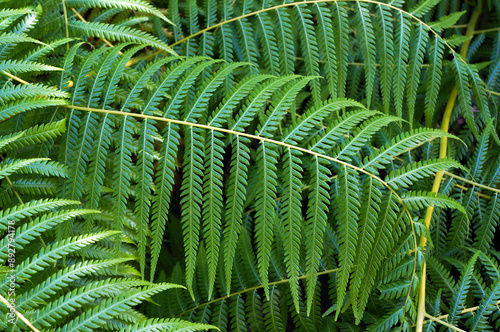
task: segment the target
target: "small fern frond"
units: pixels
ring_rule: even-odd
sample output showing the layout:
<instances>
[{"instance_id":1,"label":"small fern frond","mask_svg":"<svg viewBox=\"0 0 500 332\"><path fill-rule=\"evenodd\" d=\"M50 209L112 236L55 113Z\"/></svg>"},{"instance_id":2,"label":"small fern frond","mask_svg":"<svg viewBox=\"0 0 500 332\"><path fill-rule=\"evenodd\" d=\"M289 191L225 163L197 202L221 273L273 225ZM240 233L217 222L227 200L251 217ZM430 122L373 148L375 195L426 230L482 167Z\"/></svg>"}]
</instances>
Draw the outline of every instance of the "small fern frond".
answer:
<instances>
[{"instance_id":1,"label":"small fern frond","mask_svg":"<svg viewBox=\"0 0 500 332\"><path fill-rule=\"evenodd\" d=\"M356 245L358 237L358 225L360 205L359 195L357 191L359 179L358 174L344 166L339 174L338 184L339 182L338 209L338 215L339 249L340 253L339 262L340 270L337 277L338 282L337 289L337 307L336 318L339 315L344 305L344 299L348 282L352 267L354 263L356 250ZM352 306L357 306L357 302L352 302Z\"/></svg>"},{"instance_id":2,"label":"small fern frond","mask_svg":"<svg viewBox=\"0 0 500 332\"><path fill-rule=\"evenodd\" d=\"M477 253L472 256L462 274L459 282L455 290L453 300L450 309L449 320L451 324L455 324L461 311L470 286L470 281L479 253Z\"/></svg>"},{"instance_id":3,"label":"small fern frond","mask_svg":"<svg viewBox=\"0 0 500 332\"><path fill-rule=\"evenodd\" d=\"M407 188L417 181L432 175L441 170L446 170L450 168L459 168L464 169L461 164L449 158L444 158L442 159L434 159L422 161L412 164L408 164L407 166L397 170L396 172L392 171L385 179L386 183L395 187L396 188Z\"/></svg>"},{"instance_id":4,"label":"small fern frond","mask_svg":"<svg viewBox=\"0 0 500 332\"><path fill-rule=\"evenodd\" d=\"M427 206L432 206L444 208L451 208L455 210L460 211L462 214L467 215L465 208L461 204L455 200L439 193L413 192L410 191L403 194L402 198L404 203L411 207L417 209L421 209L429 207Z\"/></svg>"},{"instance_id":5,"label":"small fern frond","mask_svg":"<svg viewBox=\"0 0 500 332\"><path fill-rule=\"evenodd\" d=\"M131 42L148 45L164 51L173 55L177 55L173 50L158 39L140 30L128 27L124 27L105 23L89 22L71 21L68 25L73 35L84 35L89 37L104 38L111 41L126 42Z\"/></svg>"},{"instance_id":6,"label":"small fern frond","mask_svg":"<svg viewBox=\"0 0 500 332\"><path fill-rule=\"evenodd\" d=\"M133 10L154 15L158 17L171 24L173 24L170 20L157 9L147 2L142 0L68 0L64 3L69 7L82 7L99 8L97 7L106 8L113 8Z\"/></svg>"}]
</instances>

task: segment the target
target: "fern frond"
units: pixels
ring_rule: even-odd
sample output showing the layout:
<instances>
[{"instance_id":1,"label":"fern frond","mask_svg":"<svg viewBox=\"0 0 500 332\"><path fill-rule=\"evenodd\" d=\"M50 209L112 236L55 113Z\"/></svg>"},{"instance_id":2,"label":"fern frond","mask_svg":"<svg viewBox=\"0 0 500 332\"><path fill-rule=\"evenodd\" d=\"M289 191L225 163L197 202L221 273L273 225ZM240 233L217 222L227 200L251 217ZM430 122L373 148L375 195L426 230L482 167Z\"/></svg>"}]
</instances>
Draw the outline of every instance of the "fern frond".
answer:
<instances>
[{"instance_id":1,"label":"fern frond","mask_svg":"<svg viewBox=\"0 0 500 332\"><path fill-rule=\"evenodd\" d=\"M146 1L140 0L69 0L64 3L70 7L90 7L94 8L98 7L105 8L110 8L125 9L134 10L154 15L158 17L171 24L173 24L169 19L158 10Z\"/></svg>"},{"instance_id":2,"label":"fern frond","mask_svg":"<svg viewBox=\"0 0 500 332\"><path fill-rule=\"evenodd\" d=\"M436 104L438 97L442 75L442 61L444 54L444 44L440 38L435 37L432 42L430 49L430 53L429 58L430 65L429 69L427 73L427 88L425 98L425 122L427 127L431 126L433 120L435 109Z\"/></svg>"},{"instance_id":3,"label":"fern frond","mask_svg":"<svg viewBox=\"0 0 500 332\"><path fill-rule=\"evenodd\" d=\"M485 331L490 329L488 318L491 314L496 308L497 303L500 296L500 280L498 280L488 288L486 295L482 299L479 305L479 307L475 314L468 319L467 323L470 327L470 331Z\"/></svg>"},{"instance_id":4,"label":"fern frond","mask_svg":"<svg viewBox=\"0 0 500 332\"><path fill-rule=\"evenodd\" d=\"M199 242L199 237L201 217L201 207L198 203L203 201L202 196L203 189L202 185L203 173L203 160L202 156L204 151L203 137L199 128L190 127L185 133L186 138L185 167L184 165L185 172L181 189L184 195L181 199L182 213L182 223L186 260L186 283L194 299L194 296L192 288Z\"/></svg>"},{"instance_id":5,"label":"fern frond","mask_svg":"<svg viewBox=\"0 0 500 332\"><path fill-rule=\"evenodd\" d=\"M314 139L309 148L309 149L313 151L324 152L330 151L337 141L342 135L348 135L352 129L354 127L361 122L366 119L379 113L371 111L366 111L362 111L352 112L347 113L342 116L326 129L326 132Z\"/></svg>"},{"instance_id":6,"label":"fern frond","mask_svg":"<svg viewBox=\"0 0 500 332\"><path fill-rule=\"evenodd\" d=\"M284 256L284 260L290 280L291 295L296 311L299 312L299 291L298 278L300 274L299 266L300 260L301 232L303 227L301 211L301 174L302 170L300 158L300 153L290 149L285 149L283 157L283 175L284 179L283 184L283 202L280 208L280 213L282 217Z\"/></svg>"},{"instance_id":7,"label":"fern frond","mask_svg":"<svg viewBox=\"0 0 500 332\"><path fill-rule=\"evenodd\" d=\"M376 231L377 217L380 211L379 208L381 202L382 192L379 183L375 184L373 178L368 177L364 182L362 191L360 197L360 210L357 235L358 234L356 253L353 264L355 265L350 287L350 298L352 296L353 310L358 322L361 318L361 311L359 311L359 296L360 290L364 285L360 284L364 277L365 268L368 263L368 258L373 249L372 246Z\"/></svg>"},{"instance_id":8,"label":"fern frond","mask_svg":"<svg viewBox=\"0 0 500 332\"><path fill-rule=\"evenodd\" d=\"M150 332L158 332L167 330L191 332L212 329L217 329L217 327L212 325L192 323L173 318L167 319L149 319L121 330L119 332L138 332L143 331Z\"/></svg>"},{"instance_id":9,"label":"fern frond","mask_svg":"<svg viewBox=\"0 0 500 332\"><path fill-rule=\"evenodd\" d=\"M337 63L336 67L338 71L338 86L337 91L339 97L345 97L346 90L347 72L349 52L349 27L347 10L337 2L333 5L333 25L335 41L336 59Z\"/></svg>"},{"instance_id":10,"label":"fern frond","mask_svg":"<svg viewBox=\"0 0 500 332\"><path fill-rule=\"evenodd\" d=\"M347 140L338 147L335 152L335 156L339 159L349 162L358 149L359 149L379 130L383 127L399 119L396 117L386 116L382 116L366 122L353 132L352 137Z\"/></svg>"},{"instance_id":11,"label":"fern frond","mask_svg":"<svg viewBox=\"0 0 500 332\"><path fill-rule=\"evenodd\" d=\"M432 9L435 5L439 3L439 0L420 0L419 3L410 9L410 13L416 17L421 17L423 16Z\"/></svg>"},{"instance_id":12,"label":"fern frond","mask_svg":"<svg viewBox=\"0 0 500 332\"><path fill-rule=\"evenodd\" d=\"M493 195L489 201L488 201L485 215L477 227L476 234L474 241L474 247L483 252L486 252L488 248L493 242L494 235L497 226L500 219L500 198L498 193Z\"/></svg>"},{"instance_id":13,"label":"fern frond","mask_svg":"<svg viewBox=\"0 0 500 332\"><path fill-rule=\"evenodd\" d=\"M395 172L391 171L389 175L385 178L386 183L395 187L408 188L415 182L424 178L432 175L441 170L446 170L453 167L463 169L463 166L459 163L449 158L445 158L441 159L434 159L422 161L413 164L409 164L405 167L399 169Z\"/></svg>"},{"instance_id":14,"label":"fern frond","mask_svg":"<svg viewBox=\"0 0 500 332\"><path fill-rule=\"evenodd\" d=\"M246 189L248 182L248 169L250 162L249 148L247 147L248 139L237 136L232 140L231 171L228 187L226 195L226 222L224 236L226 239L224 249L224 257L225 269L226 287L229 293L231 283L234 260L238 239L243 223L243 211L245 200Z\"/></svg>"},{"instance_id":15,"label":"fern frond","mask_svg":"<svg viewBox=\"0 0 500 332\"><path fill-rule=\"evenodd\" d=\"M460 104L461 110L468 125L475 137L478 137L479 135L472 111L471 91L469 85L468 66L465 59L463 59L459 54L454 54L454 57L452 63L453 64L452 69L455 76L455 81L456 87L458 94L458 100Z\"/></svg>"},{"instance_id":16,"label":"fern frond","mask_svg":"<svg viewBox=\"0 0 500 332\"><path fill-rule=\"evenodd\" d=\"M65 119L59 121L50 123L37 125L25 130L21 133L20 137L14 140L10 143L8 147L4 147L3 151L4 150L9 149L18 149L26 146L31 145L37 144L54 138L60 135L65 132L66 128L65 123Z\"/></svg>"},{"instance_id":17,"label":"fern frond","mask_svg":"<svg viewBox=\"0 0 500 332\"><path fill-rule=\"evenodd\" d=\"M16 249L22 249L33 240L42 233L51 229L56 225L69 219L93 213L97 213L100 211L80 209L78 210L64 210L60 212L47 214L37 218L24 225L16 230ZM9 244L8 238L5 238L0 241L0 259L5 260L8 255L7 255Z\"/></svg>"},{"instance_id":18,"label":"fern frond","mask_svg":"<svg viewBox=\"0 0 500 332\"><path fill-rule=\"evenodd\" d=\"M314 9L318 21L317 30L318 42L320 58L325 62L324 67L326 79L330 95L333 99L337 97L337 64L334 34L332 22L332 15L329 7L322 3L316 3Z\"/></svg>"},{"instance_id":19,"label":"fern frond","mask_svg":"<svg viewBox=\"0 0 500 332\"><path fill-rule=\"evenodd\" d=\"M52 275L43 282L25 293L19 297L16 306L23 310L28 310L33 309L39 305L37 304L48 299L58 291L65 287L76 280L90 275L102 273L106 268L111 267L131 259L121 258L119 259L100 261L87 261L69 266L66 268Z\"/></svg>"},{"instance_id":20,"label":"fern frond","mask_svg":"<svg viewBox=\"0 0 500 332\"><path fill-rule=\"evenodd\" d=\"M140 30L128 27L124 27L103 23L91 22L71 21L68 25L74 35L84 35L90 37L104 38L112 41L127 42L131 42L148 45L167 52L173 55L177 55L171 48L164 44L158 39Z\"/></svg>"},{"instance_id":21,"label":"fern frond","mask_svg":"<svg viewBox=\"0 0 500 332\"><path fill-rule=\"evenodd\" d=\"M357 29L357 33L359 36L359 42L363 56L365 67L366 95L367 100L366 102L367 108L370 108L376 72L376 52L374 32L368 9L366 4L365 4L360 1L356 1L356 13L354 21Z\"/></svg>"},{"instance_id":22,"label":"fern frond","mask_svg":"<svg viewBox=\"0 0 500 332\"><path fill-rule=\"evenodd\" d=\"M460 203L455 200L444 195L439 193L417 192L412 192L410 191L403 194L402 197L403 202L409 206L418 209L422 209L431 206L439 207L444 208L451 208L460 212L467 216L466 210Z\"/></svg>"},{"instance_id":23,"label":"fern frond","mask_svg":"<svg viewBox=\"0 0 500 332\"><path fill-rule=\"evenodd\" d=\"M306 312L309 314L311 310L317 279L317 272L319 268L321 256L323 249L323 239L327 221L326 211L330 201L330 196L328 184L330 172L327 166L327 162L314 155L311 167L310 188L308 198L308 206L304 228L305 248L305 256L306 266L305 271L307 276L306 283Z\"/></svg>"},{"instance_id":24,"label":"fern frond","mask_svg":"<svg viewBox=\"0 0 500 332\"><path fill-rule=\"evenodd\" d=\"M317 41L313 32L312 23L311 25L312 16L310 10L305 6L298 5L294 7L295 17L297 23L300 39L301 52L304 58L305 58L306 70L307 75L312 76L319 76L319 53ZM319 81L316 80L312 82L313 99L315 103L320 103L320 88Z\"/></svg>"},{"instance_id":25,"label":"fern frond","mask_svg":"<svg viewBox=\"0 0 500 332\"><path fill-rule=\"evenodd\" d=\"M276 167L278 156L272 145L262 142L257 151L258 179L256 196L255 201L258 208L255 216L255 220L257 251L257 259L258 269L266 297L269 299L269 278L268 274L270 254L273 238L273 230L276 219L276 194L277 180Z\"/></svg>"},{"instance_id":26,"label":"fern frond","mask_svg":"<svg viewBox=\"0 0 500 332\"><path fill-rule=\"evenodd\" d=\"M467 265L462 274L459 282L456 289L450 309L449 320L451 324L455 324L461 311L470 286L470 279L474 269L475 264L477 260L479 253L475 253L470 259Z\"/></svg>"},{"instance_id":27,"label":"fern frond","mask_svg":"<svg viewBox=\"0 0 500 332\"><path fill-rule=\"evenodd\" d=\"M409 45L410 35L410 24L407 18L401 13L399 13L396 22L396 35L394 43L395 57L393 86L395 106L396 113L400 117L402 117L403 111L403 106L404 90L407 74L407 69L406 64L408 60L410 47Z\"/></svg>"},{"instance_id":28,"label":"fern frond","mask_svg":"<svg viewBox=\"0 0 500 332\"><path fill-rule=\"evenodd\" d=\"M338 223L339 249L339 266L340 270L337 275L337 307L336 318L339 315L344 305L344 299L352 267L354 263L356 248L356 244L358 237L358 225L360 205L359 195L357 191L359 179L358 174L342 165L338 178L339 188L339 194L337 197L338 213L337 217ZM352 302L353 306L357 306L357 302Z\"/></svg>"},{"instance_id":29,"label":"fern frond","mask_svg":"<svg viewBox=\"0 0 500 332\"><path fill-rule=\"evenodd\" d=\"M2 230L6 229L7 221L10 220L17 221L23 218L34 215L38 213L69 205L75 205L81 203L77 201L54 199L43 199L41 200L34 200L26 203L20 204L10 208L4 209L0 211L0 226Z\"/></svg>"},{"instance_id":30,"label":"fern frond","mask_svg":"<svg viewBox=\"0 0 500 332\"><path fill-rule=\"evenodd\" d=\"M17 265L16 274L16 279L20 283L24 280L28 279L30 276L42 270L57 260L70 253L109 236L117 233L113 231L109 231L105 232L71 238L58 242L52 244L42 249L39 253ZM0 289L5 290L10 282L5 277L0 283Z\"/></svg>"},{"instance_id":31,"label":"fern frond","mask_svg":"<svg viewBox=\"0 0 500 332\"><path fill-rule=\"evenodd\" d=\"M125 312L131 307L145 300L152 295L165 290L176 287L181 287L170 284L157 284L152 286L148 286L121 294L117 299L108 299L95 307L86 311L81 315L67 324L62 328L57 329L58 332L75 331L88 331L97 328L105 323L105 320L113 317L120 313Z\"/></svg>"},{"instance_id":32,"label":"fern frond","mask_svg":"<svg viewBox=\"0 0 500 332\"><path fill-rule=\"evenodd\" d=\"M0 91L0 101L4 103L7 102L25 98L30 98L44 96L46 97L59 98L63 99L68 97L67 93L59 91L58 89L52 87L48 87L41 84L32 84L30 85L4 85Z\"/></svg>"},{"instance_id":33,"label":"fern frond","mask_svg":"<svg viewBox=\"0 0 500 332\"><path fill-rule=\"evenodd\" d=\"M390 10L378 3L377 8L378 15L377 21L381 33L377 34L377 50L381 61L380 74L380 83L384 110L385 114L389 114L391 97L392 75L392 69L394 58L394 45L392 37L393 31L392 23L390 20Z\"/></svg>"},{"instance_id":34,"label":"fern frond","mask_svg":"<svg viewBox=\"0 0 500 332\"><path fill-rule=\"evenodd\" d=\"M394 157L409 151L418 146L421 145L422 141L430 141L435 138L441 137L456 138L452 135L439 130L421 128L403 133L385 144L380 150L380 151L372 153L368 158L365 158L363 168L367 169L374 168L380 169L392 161Z\"/></svg>"},{"instance_id":35,"label":"fern frond","mask_svg":"<svg viewBox=\"0 0 500 332\"><path fill-rule=\"evenodd\" d=\"M475 187L471 187L461 198L461 202L460 202L463 207L464 211L459 210L461 213L454 212L452 216L452 222L447 235L446 242L447 246L452 247L459 247L463 245L466 238L468 238L470 221L475 212L477 208L478 202L478 198Z\"/></svg>"},{"instance_id":36,"label":"fern frond","mask_svg":"<svg viewBox=\"0 0 500 332\"><path fill-rule=\"evenodd\" d=\"M412 39L412 45L410 51L411 56L409 61L408 72L407 96L408 114L408 119L411 129L413 128L415 107L418 85L419 82L426 49L426 45L428 42L428 32L423 25L418 25L418 26Z\"/></svg>"},{"instance_id":37,"label":"fern frond","mask_svg":"<svg viewBox=\"0 0 500 332\"><path fill-rule=\"evenodd\" d=\"M270 21L270 18L267 13L257 14L258 28L258 33L260 40L261 46L263 50L264 58L264 64L269 73L273 75L277 75L280 73L280 69L278 59L279 59L277 42L273 32L273 27Z\"/></svg>"}]
</instances>

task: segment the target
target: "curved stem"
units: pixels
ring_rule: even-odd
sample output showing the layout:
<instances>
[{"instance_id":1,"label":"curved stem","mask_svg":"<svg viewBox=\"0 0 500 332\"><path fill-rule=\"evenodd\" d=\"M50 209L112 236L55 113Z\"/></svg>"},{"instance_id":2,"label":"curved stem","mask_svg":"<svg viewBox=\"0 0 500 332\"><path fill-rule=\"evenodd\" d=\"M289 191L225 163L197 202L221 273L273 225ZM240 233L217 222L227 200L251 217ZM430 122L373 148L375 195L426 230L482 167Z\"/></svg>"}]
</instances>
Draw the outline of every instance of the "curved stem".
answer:
<instances>
[{"instance_id":1,"label":"curved stem","mask_svg":"<svg viewBox=\"0 0 500 332\"><path fill-rule=\"evenodd\" d=\"M456 179L463 182L467 183L476 187L481 188L498 193L500 193L500 191L499 189L488 186L472 181L454 174L447 171L444 171L444 174L448 176Z\"/></svg>"},{"instance_id":2,"label":"curved stem","mask_svg":"<svg viewBox=\"0 0 500 332\"><path fill-rule=\"evenodd\" d=\"M398 7L385 3L373 0L305 0L300 2L295 2L285 3L271 7L265 8L226 20L222 21L183 38L168 46L172 48L190 39L226 24L263 13L281 8L303 5L320 3L337 2L341 1L344 2L361 2L374 4L386 7L400 12L412 18L424 26L438 38L450 49L452 53L456 53L452 46L447 43L441 36L426 23L417 17L406 11L405 11ZM469 39L468 43L470 43Z\"/></svg>"},{"instance_id":3,"label":"curved stem","mask_svg":"<svg viewBox=\"0 0 500 332\"><path fill-rule=\"evenodd\" d=\"M180 317L185 313L210 304L226 299L232 297L243 294L247 292L265 287L262 285L251 287L219 298L200 304L194 307L188 309L175 316ZM338 272L338 268L335 269L327 270L316 273L317 276L334 273ZM267 285L271 286L277 285L279 284L288 283L291 279L283 279L278 281L272 282ZM298 278L299 280L307 278L307 275L303 275Z\"/></svg>"},{"instance_id":4,"label":"curved stem","mask_svg":"<svg viewBox=\"0 0 500 332\"><path fill-rule=\"evenodd\" d=\"M19 312L1 295L0 296L0 301L6 305L9 310L13 311L19 318L20 319L33 331L36 332L41 332L35 327L34 327L32 323L27 319Z\"/></svg>"},{"instance_id":5,"label":"curved stem","mask_svg":"<svg viewBox=\"0 0 500 332\"><path fill-rule=\"evenodd\" d=\"M422 270L422 275L418 293L418 300L417 323L416 332L423 332L423 324L426 314L425 310L426 270L426 263L424 259ZM443 131L448 132L451 115L457 98L457 90L455 85L450 94L443 117L441 128ZM475 8L467 28L466 35L467 37L471 37L474 33L475 27L481 11L480 5ZM432 189L432 193L438 193L444 173L444 171L439 171L435 177ZM439 158L445 158L447 154L447 137L442 137L440 147ZM427 208L424 220L426 226L429 230L434 208L434 207L432 206ZM465 42L464 42L461 48L460 54L462 58L466 57L471 38L470 38ZM424 247L428 240L422 235L420 239L420 247Z\"/></svg>"},{"instance_id":6,"label":"curved stem","mask_svg":"<svg viewBox=\"0 0 500 332\"><path fill-rule=\"evenodd\" d=\"M462 332L466 332L465 330L458 328L444 321L425 313L426 314L424 314L426 318L432 321L434 321L455 331Z\"/></svg>"}]
</instances>

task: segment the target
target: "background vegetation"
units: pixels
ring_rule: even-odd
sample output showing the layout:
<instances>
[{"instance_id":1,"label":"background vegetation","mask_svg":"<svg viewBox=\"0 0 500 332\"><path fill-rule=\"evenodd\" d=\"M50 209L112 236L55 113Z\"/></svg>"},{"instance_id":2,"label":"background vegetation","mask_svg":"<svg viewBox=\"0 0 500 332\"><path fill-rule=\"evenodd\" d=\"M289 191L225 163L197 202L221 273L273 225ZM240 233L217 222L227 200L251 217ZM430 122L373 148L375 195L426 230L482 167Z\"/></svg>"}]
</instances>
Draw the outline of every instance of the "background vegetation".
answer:
<instances>
[{"instance_id":1,"label":"background vegetation","mask_svg":"<svg viewBox=\"0 0 500 332\"><path fill-rule=\"evenodd\" d=\"M0 2L0 282L0 329L19 331L191 331L215 328L225 331L480 331L500 329L500 275L496 228L500 217L500 174L498 106L500 86L500 2L495 0L347 1L319 0L300 1L160 0L4 0Z\"/></svg>"}]
</instances>

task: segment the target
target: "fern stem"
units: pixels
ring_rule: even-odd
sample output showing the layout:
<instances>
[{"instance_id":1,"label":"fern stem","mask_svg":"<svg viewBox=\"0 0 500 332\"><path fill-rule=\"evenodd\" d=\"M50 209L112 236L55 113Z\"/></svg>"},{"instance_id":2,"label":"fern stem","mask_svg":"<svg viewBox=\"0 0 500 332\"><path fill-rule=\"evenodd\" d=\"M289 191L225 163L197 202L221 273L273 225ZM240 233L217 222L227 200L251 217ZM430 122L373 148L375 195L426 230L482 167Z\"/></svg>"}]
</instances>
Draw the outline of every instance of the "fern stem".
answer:
<instances>
[{"instance_id":1,"label":"fern stem","mask_svg":"<svg viewBox=\"0 0 500 332\"><path fill-rule=\"evenodd\" d=\"M0 301L6 305L9 310L14 311L14 312L28 327L32 329L32 331L39 332L41 331L37 329L37 328L33 326L31 322L27 319L19 312L1 295L0 296Z\"/></svg>"},{"instance_id":2,"label":"fern stem","mask_svg":"<svg viewBox=\"0 0 500 332\"><path fill-rule=\"evenodd\" d=\"M29 85L30 83L24 80L22 80L22 79L7 72L3 71L2 71L4 75L5 75L14 80L26 85Z\"/></svg>"},{"instance_id":3,"label":"fern stem","mask_svg":"<svg viewBox=\"0 0 500 332\"><path fill-rule=\"evenodd\" d=\"M346 2L361 2L379 5L398 11L412 18L425 27L430 31L446 45L450 49L452 53L455 53L454 48L445 41L442 37L427 24L423 21L410 13L390 4L372 0L306 0L299 2L294 2L286 3L266 8L226 20L222 21L183 38L168 46L172 48L186 41L223 25L266 12L288 7L311 4L322 3L337 2L341 1ZM469 39L464 45L470 43Z\"/></svg>"},{"instance_id":4,"label":"fern stem","mask_svg":"<svg viewBox=\"0 0 500 332\"><path fill-rule=\"evenodd\" d=\"M470 188L467 187L459 184L454 184L454 186L460 189L463 191L467 192ZM479 192L476 192L477 196L480 197L485 198L483 199L490 200L491 198L491 196L486 195ZM444 180L446 179L445 177Z\"/></svg>"},{"instance_id":5,"label":"fern stem","mask_svg":"<svg viewBox=\"0 0 500 332\"><path fill-rule=\"evenodd\" d=\"M66 38L69 38L68 18L66 4L65 5L65 0L62 0L63 13L64 17L65 25L65 32ZM69 43L66 43L66 50L68 53L69 49Z\"/></svg>"},{"instance_id":6,"label":"fern stem","mask_svg":"<svg viewBox=\"0 0 500 332\"><path fill-rule=\"evenodd\" d=\"M473 186L481 188L495 192L500 193L500 190L495 188L484 185L467 179L454 174L447 171L444 171L444 174L448 176L456 179L469 184L473 185Z\"/></svg>"},{"instance_id":7,"label":"fern stem","mask_svg":"<svg viewBox=\"0 0 500 332\"><path fill-rule=\"evenodd\" d=\"M426 262L424 258L424 262L422 268L422 274L418 294L418 302L417 323L416 332L423 332L423 323L426 316L425 308L426 286ZM441 129L446 132L448 132L451 115L458 95L456 87L455 85L451 92L446 106L441 125ZM466 36L470 37L474 34L475 27L481 11L480 5L475 8L467 27ZM435 177L432 189L432 193L438 193L445 170L438 172ZM425 225L429 230L434 208L435 207L431 206L427 208L424 220ZM440 147L439 158L445 158L447 154L447 137L442 137ZM461 46L460 55L465 58L472 38L470 38ZM427 241L426 237L422 235L420 239L420 247L424 247Z\"/></svg>"},{"instance_id":8,"label":"fern stem","mask_svg":"<svg viewBox=\"0 0 500 332\"><path fill-rule=\"evenodd\" d=\"M484 89L484 91L488 93L496 96L500 96L500 92L493 91L488 89Z\"/></svg>"},{"instance_id":9,"label":"fern stem","mask_svg":"<svg viewBox=\"0 0 500 332\"><path fill-rule=\"evenodd\" d=\"M221 301L225 299L243 294L247 292L259 289L264 287L263 285L260 285L248 288L247 288L237 292L215 299L198 305L194 307L187 309L174 317L179 317L183 315L187 312L195 310L198 308L209 305L216 302ZM338 268L335 269L332 269L319 272L315 275L319 276L338 272ZM280 284L287 283L291 280L289 279L282 279L282 280L271 282L268 285L269 287ZM298 280L306 279L309 276L303 275L298 278Z\"/></svg>"},{"instance_id":10,"label":"fern stem","mask_svg":"<svg viewBox=\"0 0 500 332\"><path fill-rule=\"evenodd\" d=\"M464 309L461 312L460 310L460 314L469 313L473 312L479 309L481 307L479 306L474 306L476 307L472 307ZM445 314L447 315L444 315L436 317L435 318L440 320L448 318L449 314ZM500 300L495 303L496 306L500 305Z\"/></svg>"},{"instance_id":11,"label":"fern stem","mask_svg":"<svg viewBox=\"0 0 500 332\"><path fill-rule=\"evenodd\" d=\"M457 331L462 332L466 332L465 330L458 328L444 321L430 315L426 313L425 312L425 317L432 321L434 321L451 329Z\"/></svg>"}]
</instances>

